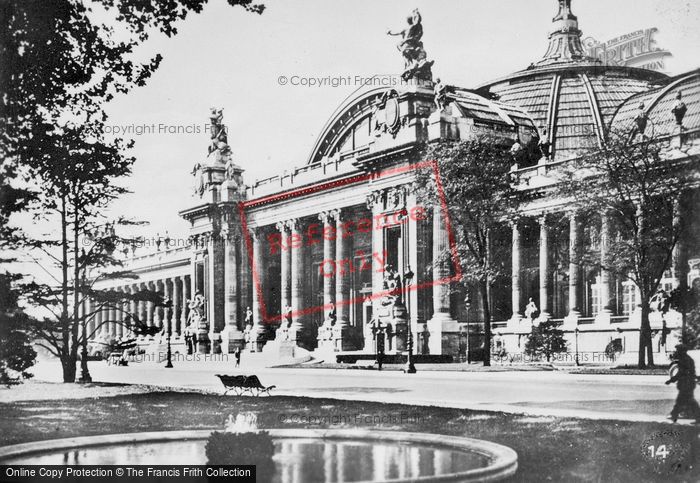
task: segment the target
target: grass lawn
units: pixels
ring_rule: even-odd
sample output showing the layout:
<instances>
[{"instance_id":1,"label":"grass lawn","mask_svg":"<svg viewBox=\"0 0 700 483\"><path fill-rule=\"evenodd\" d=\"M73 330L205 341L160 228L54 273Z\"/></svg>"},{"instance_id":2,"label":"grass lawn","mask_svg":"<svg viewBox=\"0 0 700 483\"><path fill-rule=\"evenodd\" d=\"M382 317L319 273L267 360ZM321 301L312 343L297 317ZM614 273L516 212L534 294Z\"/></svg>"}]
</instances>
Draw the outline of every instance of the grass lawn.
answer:
<instances>
[{"instance_id":1,"label":"grass lawn","mask_svg":"<svg viewBox=\"0 0 700 483\"><path fill-rule=\"evenodd\" d=\"M242 411L255 411L261 428L350 428L357 427L435 433L479 438L510 446L519 454L519 470L513 481L596 481L609 482L676 481L700 481L700 469L693 462L700 461L699 428L651 423L635 423L547 417L538 417L431 407L272 396L257 398L178 392L138 392L101 396L98 390L88 397L44 400L13 400L0 403L0 444L4 445L63 437L146 431L221 428L229 415ZM674 440L690 450L685 467L671 475L656 472L641 451L662 432L675 431ZM670 458L679 446L673 446ZM402 414L409 417L400 421Z\"/></svg>"}]
</instances>

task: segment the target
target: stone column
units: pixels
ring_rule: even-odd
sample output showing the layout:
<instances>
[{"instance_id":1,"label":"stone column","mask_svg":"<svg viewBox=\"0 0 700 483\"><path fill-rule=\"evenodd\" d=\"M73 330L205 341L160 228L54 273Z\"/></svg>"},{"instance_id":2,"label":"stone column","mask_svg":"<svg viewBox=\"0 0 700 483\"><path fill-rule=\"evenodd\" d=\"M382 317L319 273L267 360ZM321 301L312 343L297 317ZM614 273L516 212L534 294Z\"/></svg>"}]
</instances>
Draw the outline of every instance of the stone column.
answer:
<instances>
[{"instance_id":1,"label":"stone column","mask_svg":"<svg viewBox=\"0 0 700 483\"><path fill-rule=\"evenodd\" d=\"M148 311L148 305L146 301L140 300L138 303L138 315L141 323L145 325L149 325L148 320L149 320ZM142 291L147 289L147 283L139 283L137 287L138 291Z\"/></svg>"},{"instance_id":2,"label":"stone column","mask_svg":"<svg viewBox=\"0 0 700 483\"><path fill-rule=\"evenodd\" d=\"M335 351L354 350L355 348L351 340L350 311L352 274L351 269L353 261L352 248L352 237L343 237L342 233L346 231L341 227L348 219L349 213L338 210L335 213L336 232L335 249L335 300L337 321L332 331Z\"/></svg>"},{"instance_id":3,"label":"stone column","mask_svg":"<svg viewBox=\"0 0 700 483\"><path fill-rule=\"evenodd\" d=\"M104 329L102 322L103 318L102 311L97 309L97 304L93 304L93 310L95 310L94 319L94 327L95 333L93 338L102 333Z\"/></svg>"},{"instance_id":4,"label":"stone column","mask_svg":"<svg viewBox=\"0 0 700 483\"><path fill-rule=\"evenodd\" d=\"M610 239L612 235L609 218L609 214L603 213L601 217L600 252L600 262L601 266L600 277L600 299L603 307L600 315L607 319L608 324L611 315L615 315L616 310L615 289L615 281L610 271L605 268L609 262L608 258L608 254Z\"/></svg>"},{"instance_id":5,"label":"stone column","mask_svg":"<svg viewBox=\"0 0 700 483\"><path fill-rule=\"evenodd\" d=\"M208 314L209 332L211 340L211 353L221 353L221 333L226 326L225 313L225 307L227 298L225 285L226 271L225 243L224 241L225 231L217 233L212 233L209 238L208 251L208 261L209 265L208 270Z\"/></svg>"},{"instance_id":6,"label":"stone column","mask_svg":"<svg viewBox=\"0 0 700 483\"><path fill-rule=\"evenodd\" d=\"M551 309L549 304L550 282L549 257L549 228L547 224L547 216L543 214L540 220L539 267L539 299L540 317L545 320L551 317Z\"/></svg>"},{"instance_id":7,"label":"stone column","mask_svg":"<svg viewBox=\"0 0 700 483\"><path fill-rule=\"evenodd\" d=\"M134 318L136 315L136 301L131 298L136 290L133 285L127 285L124 289L129 296L129 300L127 303L129 314L125 317L127 317L127 325L124 329L124 334L129 334L133 330L134 324Z\"/></svg>"},{"instance_id":8,"label":"stone column","mask_svg":"<svg viewBox=\"0 0 700 483\"><path fill-rule=\"evenodd\" d=\"M154 303L153 312L154 314L153 317L154 326L162 328L163 324L162 307L156 306ZM157 293L161 295L163 294L162 281L157 280L153 282L153 290L157 292Z\"/></svg>"},{"instance_id":9,"label":"stone column","mask_svg":"<svg viewBox=\"0 0 700 483\"><path fill-rule=\"evenodd\" d=\"M580 254L580 222L576 212L569 213L570 229L569 252L569 306L569 313L564 319L564 326L570 328L578 326L578 321L581 315L580 308L581 301L580 296L581 289L580 278L581 273L579 256Z\"/></svg>"},{"instance_id":10,"label":"stone column","mask_svg":"<svg viewBox=\"0 0 700 483\"><path fill-rule=\"evenodd\" d=\"M163 279L164 299L165 301L170 300L171 304L173 303L173 287L169 282L172 280L167 278ZM166 329L166 334L168 324L172 324L172 315L174 311L173 309L174 305L171 305L171 307L163 307L163 325ZM170 325L172 332L173 328L173 325Z\"/></svg>"},{"instance_id":11,"label":"stone column","mask_svg":"<svg viewBox=\"0 0 700 483\"><path fill-rule=\"evenodd\" d=\"M124 313L128 310L128 302L125 300L121 300L118 305L117 316L117 336L122 337L127 332L125 328L125 324L128 320L128 316ZM127 291L126 287L121 287L117 290L125 295Z\"/></svg>"},{"instance_id":12,"label":"stone column","mask_svg":"<svg viewBox=\"0 0 700 483\"><path fill-rule=\"evenodd\" d=\"M117 333L116 332L116 328L117 312L115 306L110 306L108 313L108 333L112 336L116 337Z\"/></svg>"},{"instance_id":13,"label":"stone column","mask_svg":"<svg viewBox=\"0 0 700 483\"><path fill-rule=\"evenodd\" d=\"M146 322L149 327L153 327L156 324L154 320L155 312L155 307L153 301L147 301L146 304ZM155 291L155 286L153 281L148 281L150 282L146 282L146 290L151 291ZM148 340L153 340L155 336L152 335L148 336Z\"/></svg>"},{"instance_id":14,"label":"stone column","mask_svg":"<svg viewBox=\"0 0 700 483\"><path fill-rule=\"evenodd\" d=\"M372 257L376 256L383 260L387 260L384 244L384 229L374 227L371 231L371 244ZM371 280L372 286L372 294L379 294L383 289L383 267L381 262L377 262L373 261ZM374 191L366 198L366 206L371 212L373 219L382 215L383 206L379 191ZM363 326L364 345L364 349L368 351L373 350L376 345L375 338L369 326ZM372 317L377 317L381 310L381 302L380 298L373 298L371 303L372 309Z\"/></svg>"},{"instance_id":15,"label":"stone column","mask_svg":"<svg viewBox=\"0 0 700 483\"><path fill-rule=\"evenodd\" d=\"M187 324L188 312L188 304L191 298L190 289L190 285L186 275L184 275L179 277L181 289L181 300L180 323L180 329L179 334L182 335Z\"/></svg>"},{"instance_id":16,"label":"stone column","mask_svg":"<svg viewBox=\"0 0 700 483\"><path fill-rule=\"evenodd\" d=\"M223 233L224 249L224 289L225 293L224 316L225 325L221 333L222 343L221 347L222 353L231 354L238 348L244 346L244 337L243 332L238 329L239 299L240 289L238 279L240 268L238 249L241 240L229 225L228 231Z\"/></svg>"},{"instance_id":17,"label":"stone column","mask_svg":"<svg viewBox=\"0 0 700 483\"><path fill-rule=\"evenodd\" d=\"M262 311L261 298L264 292L264 249L262 241L263 235L260 231L260 227L256 229L251 229L249 234L253 245L253 267L250 267L254 274L252 292L252 326L246 328L246 348L253 352L258 352L262 350L265 340L265 328L263 325L263 316Z\"/></svg>"},{"instance_id":18,"label":"stone column","mask_svg":"<svg viewBox=\"0 0 700 483\"><path fill-rule=\"evenodd\" d=\"M512 281L512 292L511 296L512 312L512 320L518 320L522 318L521 303L521 235L520 228L517 221L512 223L512 273L511 277Z\"/></svg>"},{"instance_id":19,"label":"stone column","mask_svg":"<svg viewBox=\"0 0 700 483\"><path fill-rule=\"evenodd\" d=\"M78 322L79 320L78 327L78 337L81 338L85 337L85 333L87 332L87 324L86 313L85 300L78 303L76 307L76 312ZM78 350L81 351L81 349Z\"/></svg>"},{"instance_id":20,"label":"stone column","mask_svg":"<svg viewBox=\"0 0 700 483\"><path fill-rule=\"evenodd\" d=\"M94 334L95 318L93 313L94 309L94 305L92 300L88 297L86 297L84 303L85 312L86 320L86 326L87 336L88 340L92 340Z\"/></svg>"},{"instance_id":21,"label":"stone column","mask_svg":"<svg viewBox=\"0 0 700 483\"><path fill-rule=\"evenodd\" d=\"M171 322L172 338L175 339L180 336L180 323L179 325L182 301L181 300L181 288L179 284L179 277L174 277L171 279L172 287L172 299Z\"/></svg>"},{"instance_id":22,"label":"stone column","mask_svg":"<svg viewBox=\"0 0 700 483\"><path fill-rule=\"evenodd\" d=\"M684 238L680 237L677 241L672 254L671 270L673 279L673 289L684 288L687 286L687 280L684 271L685 264L683 263L684 251ZM680 194L674 201L674 209L673 228L677 234L680 230L683 217L682 208L683 206Z\"/></svg>"},{"instance_id":23,"label":"stone column","mask_svg":"<svg viewBox=\"0 0 700 483\"><path fill-rule=\"evenodd\" d=\"M580 262L579 258L580 254L580 223L576 213L570 214L570 236L569 257L570 261L569 270L569 315L573 314L580 315L580 287Z\"/></svg>"},{"instance_id":24,"label":"stone column","mask_svg":"<svg viewBox=\"0 0 700 483\"><path fill-rule=\"evenodd\" d=\"M308 340L308 327L306 327L306 316L301 313L306 308L304 305L304 290L305 282L304 278L305 256L305 248L302 234L304 230L300 219L289 220L290 236L291 262L291 297L292 323L289 333L289 340L295 341L297 345L309 349L311 348Z\"/></svg>"},{"instance_id":25,"label":"stone column","mask_svg":"<svg viewBox=\"0 0 700 483\"><path fill-rule=\"evenodd\" d=\"M292 250L280 250L280 269L281 273L280 298L280 312L282 316L281 324L283 327L286 323L284 316L289 306L291 306L291 276ZM284 221L276 223L275 227L280 233L282 240L287 240L289 236L289 229L288 222Z\"/></svg>"},{"instance_id":26,"label":"stone column","mask_svg":"<svg viewBox=\"0 0 700 483\"><path fill-rule=\"evenodd\" d=\"M433 241L433 317L426 323L429 331L429 350L431 354L448 354L456 352L455 348L459 343L459 323L451 317L450 296L450 283L438 282L451 276L449 262L444 260L444 254L450 249L448 233L444 222L445 218L440 205L434 205L433 210L432 231ZM441 263L434 262L443 259Z\"/></svg>"},{"instance_id":27,"label":"stone column","mask_svg":"<svg viewBox=\"0 0 700 483\"><path fill-rule=\"evenodd\" d=\"M335 235L336 231L335 220L337 213L334 209L334 211L323 211L318 217L323 224L323 259L320 268L323 284L324 321L317 336L319 348L333 348L334 341L332 340L334 320L329 317L332 308L331 304L335 304L336 266L336 244Z\"/></svg>"}]
</instances>

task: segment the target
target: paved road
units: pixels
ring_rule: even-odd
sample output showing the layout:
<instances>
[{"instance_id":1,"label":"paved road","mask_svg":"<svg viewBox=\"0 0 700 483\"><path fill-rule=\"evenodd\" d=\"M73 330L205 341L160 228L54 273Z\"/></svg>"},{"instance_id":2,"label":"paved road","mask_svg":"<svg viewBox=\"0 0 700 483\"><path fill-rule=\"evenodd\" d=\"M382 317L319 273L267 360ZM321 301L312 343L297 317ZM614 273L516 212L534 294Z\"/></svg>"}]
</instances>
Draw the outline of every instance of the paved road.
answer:
<instances>
[{"instance_id":1,"label":"paved road","mask_svg":"<svg viewBox=\"0 0 700 483\"><path fill-rule=\"evenodd\" d=\"M675 387L663 385L665 376L584 375L559 372L449 372L426 371L410 375L399 372L385 371L290 368L265 368L250 362L240 369L234 368L232 362L177 362L175 369L164 369L163 364L148 362L132 363L127 367L110 366L103 362L90 362L90 369L95 381L147 384L214 391L221 391L222 387L215 374L257 374L264 384L278 386L273 394L399 403L514 412L545 416L561 416L644 421L664 421L673 403ZM60 381L60 366L53 362L42 362L33 371L39 379Z\"/></svg>"}]
</instances>

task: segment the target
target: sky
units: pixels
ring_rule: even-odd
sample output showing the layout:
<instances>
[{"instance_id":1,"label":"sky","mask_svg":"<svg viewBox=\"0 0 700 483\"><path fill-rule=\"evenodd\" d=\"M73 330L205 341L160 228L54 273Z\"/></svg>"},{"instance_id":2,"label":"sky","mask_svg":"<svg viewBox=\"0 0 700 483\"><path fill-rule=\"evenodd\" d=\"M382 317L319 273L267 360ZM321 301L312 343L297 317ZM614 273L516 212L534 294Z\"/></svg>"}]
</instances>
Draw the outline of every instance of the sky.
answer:
<instances>
[{"instance_id":1,"label":"sky","mask_svg":"<svg viewBox=\"0 0 700 483\"><path fill-rule=\"evenodd\" d=\"M188 224L176 213L198 203L192 196L192 166L206 157L210 134L204 130L211 107L222 107L235 162L243 168L246 184L305 164L318 134L337 106L360 85L320 86L290 85L292 79L350 76L395 75L404 65L396 48L397 38L385 35L388 29L402 29L411 10L418 7L423 17L424 45L429 59L434 60L433 73L445 83L469 88L522 69L543 56L552 19L557 11L557 0L413 0L261 0L267 7L261 16L228 5L225 0L211 0L200 15L191 15L178 25L179 34L172 38L157 36L149 40L143 53L161 53L164 61L147 84L113 100L108 109L111 130L155 125L155 132L126 134L136 142L130 154L136 157L133 175L122 183L133 192L117 202L111 212L150 222L142 234L149 237L168 232L172 238L187 237ZM640 29L657 27L656 44L674 55L666 60L667 73L674 75L700 67L700 2L689 0L574 0L572 7L584 36L603 41ZM192 133L169 133L178 126L188 127ZM287 78L287 85L281 85L280 76Z\"/></svg>"}]
</instances>

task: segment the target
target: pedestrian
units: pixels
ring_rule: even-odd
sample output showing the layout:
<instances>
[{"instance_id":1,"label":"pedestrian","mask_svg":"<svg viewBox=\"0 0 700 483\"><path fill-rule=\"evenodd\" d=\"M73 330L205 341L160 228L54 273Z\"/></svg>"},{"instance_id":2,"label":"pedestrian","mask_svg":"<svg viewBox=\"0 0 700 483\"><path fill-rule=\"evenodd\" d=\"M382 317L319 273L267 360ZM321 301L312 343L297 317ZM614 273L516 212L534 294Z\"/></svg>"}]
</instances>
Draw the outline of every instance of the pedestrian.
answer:
<instances>
[{"instance_id":1,"label":"pedestrian","mask_svg":"<svg viewBox=\"0 0 700 483\"><path fill-rule=\"evenodd\" d=\"M696 424L700 423L700 407L694 397L694 391L696 384L696 373L694 361L688 354L686 345L681 344L676 345L676 358L677 372L671 374L671 378L664 383L668 385L676 381L678 392L677 399L669 417L675 424L682 409L690 409Z\"/></svg>"},{"instance_id":2,"label":"pedestrian","mask_svg":"<svg viewBox=\"0 0 700 483\"><path fill-rule=\"evenodd\" d=\"M235 350L234 354L235 358L235 367L239 367L240 365L241 354L241 350L238 346Z\"/></svg>"}]
</instances>

